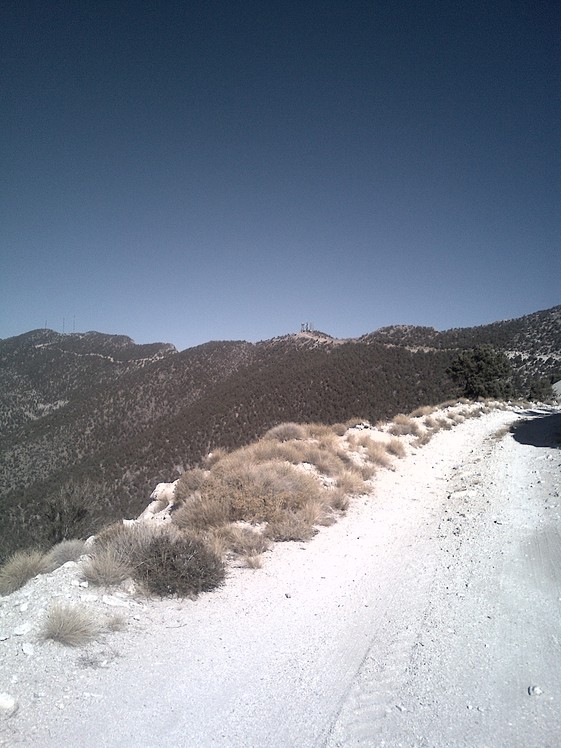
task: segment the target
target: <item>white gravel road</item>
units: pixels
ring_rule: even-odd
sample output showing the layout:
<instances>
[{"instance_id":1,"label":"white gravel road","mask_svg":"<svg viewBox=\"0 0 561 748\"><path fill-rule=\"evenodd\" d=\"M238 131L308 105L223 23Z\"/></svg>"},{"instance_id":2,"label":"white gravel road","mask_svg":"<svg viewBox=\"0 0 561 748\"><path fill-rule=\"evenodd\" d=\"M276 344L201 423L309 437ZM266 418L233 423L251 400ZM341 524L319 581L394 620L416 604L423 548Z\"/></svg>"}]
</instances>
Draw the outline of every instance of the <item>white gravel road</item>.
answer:
<instances>
[{"instance_id":1,"label":"white gravel road","mask_svg":"<svg viewBox=\"0 0 561 748\"><path fill-rule=\"evenodd\" d=\"M195 601L136 601L113 595L104 604L126 608L129 626L82 652L34 640L32 654L13 649L0 660L0 689L19 698L19 712L0 721L0 745L96 748L221 746L225 748L375 746L500 748L561 746L561 445L555 442L561 416L546 412L497 411L434 436L430 443L395 463L395 471L383 471L375 478L373 495L356 500L342 522L322 530L311 543L278 544L261 570L233 569L226 586ZM69 587L77 591L77 572L71 566L34 581L1 602L0 622L10 620L8 612ZM525 417L536 419L516 436L496 432ZM11 634L0 645L13 643Z\"/></svg>"}]
</instances>

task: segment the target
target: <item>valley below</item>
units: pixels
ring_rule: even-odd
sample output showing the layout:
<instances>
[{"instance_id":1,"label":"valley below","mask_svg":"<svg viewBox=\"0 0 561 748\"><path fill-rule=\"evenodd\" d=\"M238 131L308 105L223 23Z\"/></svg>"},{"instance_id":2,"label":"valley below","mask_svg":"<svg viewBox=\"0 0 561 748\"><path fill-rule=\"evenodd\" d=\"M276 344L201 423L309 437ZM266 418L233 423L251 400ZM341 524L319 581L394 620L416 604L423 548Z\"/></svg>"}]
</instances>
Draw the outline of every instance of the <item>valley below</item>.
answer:
<instances>
[{"instance_id":1,"label":"valley below","mask_svg":"<svg viewBox=\"0 0 561 748\"><path fill-rule=\"evenodd\" d=\"M24 636L14 636L12 628L26 622L26 601L64 596L67 588L79 585L78 569L68 566L34 580L0 602L0 689L13 695L20 705L16 713L0 721L0 745L110 747L224 746L233 748L303 746L513 747L557 746L561 729L561 463L559 412L552 409L531 410L498 410L439 434L373 478L371 494L354 499L344 519L321 530L311 542L276 543L259 570L231 566L225 586L196 600L137 598L99 592L97 605L115 606L127 616L126 627L79 651L48 641L38 643L32 630Z\"/></svg>"}]
</instances>

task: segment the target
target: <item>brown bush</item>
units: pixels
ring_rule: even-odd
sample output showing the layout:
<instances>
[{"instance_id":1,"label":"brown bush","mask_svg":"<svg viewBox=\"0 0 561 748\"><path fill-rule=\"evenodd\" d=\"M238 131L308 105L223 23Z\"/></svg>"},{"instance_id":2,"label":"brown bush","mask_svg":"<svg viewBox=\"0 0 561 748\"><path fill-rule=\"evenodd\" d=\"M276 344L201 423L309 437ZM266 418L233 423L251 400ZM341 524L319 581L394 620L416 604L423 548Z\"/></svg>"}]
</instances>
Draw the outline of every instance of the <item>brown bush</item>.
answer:
<instances>
[{"instance_id":1,"label":"brown bush","mask_svg":"<svg viewBox=\"0 0 561 748\"><path fill-rule=\"evenodd\" d=\"M226 548L238 555L260 555L268 549L269 543L262 533L256 530L246 526L241 526L234 524L229 524L217 530L217 534L222 540Z\"/></svg>"},{"instance_id":2,"label":"brown bush","mask_svg":"<svg viewBox=\"0 0 561 748\"><path fill-rule=\"evenodd\" d=\"M334 510L342 512L346 512L349 506L350 502L349 496L344 490L335 488L329 495L330 502L329 500L330 505Z\"/></svg>"},{"instance_id":3,"label":"brown bush","mask_svg":"<svg viewBox=\"0 0 561 748\"><path fill-rule=\"evenodd\" d=\"M333 433L340 437L344 436L347 430L347 426L343 423L336 423L332 425L332 427Z\"/></svg>"},{"instance_id":4,"label":"brown bush","mask_svg":"<svg viewBox=\"0 0 561 748\"><path fill-rule=\"evenodd\" d=\"M163 596L168 595L191 596L214 589L223 583L225 576L225 568L222 559L217 555L201 540L191 535L175 536L169 533L161 533L153 536L140 563L136 566L133 577L147 593Z\"/></svg>"},{"instance_id":5,"label":"brown bush","mask_svg":"<svg viewBox=\"0 0 561 748\"><path fill-rule=\"evenodd\" d=\"M302 516L294 512L287 512L280 518L268 524L266 531L266 535L275 541L281 542L288 541L306 541L311 539L318 531Z\"/></svg>"},{"instance_id":6,"label":"brown bush","mask_svg":"<svg viewBox=\"0 0 561 748\"><path fill-rule=\"evenodd\" d=\"M229 493L227 487L219 477L209 476L201 488L202 489L178 508L172 515L172 523L181 529L204 530L208 528L219 527L226 524L230 521L230 514Z\"/></svg>"},{"instance_id":7,"label":"brown bush","mask_svg":"<svg viewBox=\"0 0 561 748\"><path fill-rule=\"evenodd\" d=\"M428 415L432 413L436 410L436 406L426 405L428 406L423 406L413 410L410 414L411 417L420 417Z\"/></svg>"},{"instance_id":8,"label":"brown bush","mask_svg":"<svg viewBox=\"0 0 561 748\"><path fill-rule=\"evenodd\" d=\"M195 492L199 491L206 478L206 472L200 468L195 468L188 471L184 472L177 482L174 493L175 499L180 502L185 500L192 496Z\"/></svg>"},{"instance_id":9,"label":"brown bush","mask_svg":"<svg viewBox=\"0 0 561 748\"><path fill-rule=\"evenodd\" d=\"M406 453L405 445L397 438L393 437L386 445L386 450L391 454L398 457L404 457Z\"/></svg>"},{"instance_id":10,"label":"brown bush","mask_svg":"<svg viewBox=\"0 0 561 748\"><path fill-rule=\"evenodd\" d=\"M397 436L402 435L412 435L417 436L422 432L418 422L406 415L402 414L398 414L393 418L392 423L389 429L389 432Z\"/></svg>"},{"instance_id":11,"label":"brown bush","mask_svg":"<svg viewBox=\"0 0 561 748\"><path fill-rule=\"evenodd\" d=\"M344 470L338 477L335 484L336 488L345 494L358 494L366 492L365 482L361 476L357 472L349 470Z\"/></svg>"}]
</instances>

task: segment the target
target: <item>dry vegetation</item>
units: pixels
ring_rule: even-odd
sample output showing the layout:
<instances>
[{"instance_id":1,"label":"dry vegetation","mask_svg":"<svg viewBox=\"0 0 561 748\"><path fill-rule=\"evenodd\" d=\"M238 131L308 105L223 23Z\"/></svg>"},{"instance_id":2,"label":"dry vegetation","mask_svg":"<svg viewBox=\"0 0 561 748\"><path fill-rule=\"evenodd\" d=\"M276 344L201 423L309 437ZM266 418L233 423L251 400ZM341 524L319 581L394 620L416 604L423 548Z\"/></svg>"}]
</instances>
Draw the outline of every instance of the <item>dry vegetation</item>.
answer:
<instances>
[{"instance_id":1,"label":"dry vegetation","mask_svg":"<svg viewBox=\"0 0 561 748\"><path fill-rule=\"evenodd\" d=\"M102 628L91 611L77 606L57 602L50 607L43 622L41 633L42 638L56 641L68 646L76 647L84 645L94 639Z\"/></svg>"},{"instance_id":2,"label":"dry vegetation","mask_svg":"<svg viewBox=\"0 0 561 748\"><path fill-rule=\"evenodd\" d=\"M49 570L50 565L48 559L43 552L36 550L29 550L25 551L16 551L0 568L0 594L5 595L10 594L25 585L27 581L36 576Z\"/></svg>"},{"instance_id":3,"label":"dry vegetation","mask_svg":"<svg viewBox=\"0 0 561 748\"><path fill-rule=\"evenodd\" d=\"M204 467L187 470L176 484L173 506L166 522L151 520L111 524L98 533L92 546L86 548L83 540L67 540L55 545L47 554L37 550L15 553L0 569L0 594L9 594L38 574L54 569L70 560L76 561L87 552L81 567L84 578L95 585L116 585L131 577L146 594L192 596L219 586L225 578L225 562L234 559L248 568L259 569L272 541L307 541L316 534L319 527L332 523L348 509L350 498L371 491L367 482L377 469L391 467L395 459L405 456L408 445L414 448L423 447L440 429L449 429L469 418L478 417L501 405L495 401L466 405L456 403L419 408L410 415L398 414L391 422L373 426L359 418L333 427L322 424L282 423L266 432L262 439L232 452L216 450L204 463ZM83 619L74 610L54 608L47 618L45 637L72 640L71 628ZM84 623L86 633L76 633L76 639L88 637Z\"/></svg>"}]
</instances>

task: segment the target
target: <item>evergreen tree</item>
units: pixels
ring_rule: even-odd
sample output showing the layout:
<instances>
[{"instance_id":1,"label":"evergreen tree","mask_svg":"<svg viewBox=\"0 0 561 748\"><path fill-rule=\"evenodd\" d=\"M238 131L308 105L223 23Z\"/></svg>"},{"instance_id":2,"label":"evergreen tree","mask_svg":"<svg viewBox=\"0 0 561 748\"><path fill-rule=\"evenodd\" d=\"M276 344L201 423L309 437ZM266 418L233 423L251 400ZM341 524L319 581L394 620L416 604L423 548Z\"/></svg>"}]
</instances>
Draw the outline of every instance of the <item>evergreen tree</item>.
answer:
<instances>
[{"instance_id":1,"label":"evergreen tree","mask_svg":"<svg viewBox=\"0 0 561 748\"><path fill-rule=\"evenodd\" d=\"M474 399L481 398L508 398L511 394L511 378L512 372L509 360L504 353L495 351L490 345L482 345L469 350L463 351L447 370L448 375L460 386L462 394L466 397Z\"/></svg>"}]
</instances>

